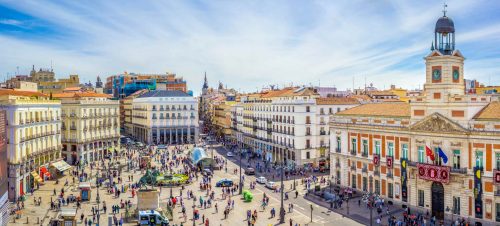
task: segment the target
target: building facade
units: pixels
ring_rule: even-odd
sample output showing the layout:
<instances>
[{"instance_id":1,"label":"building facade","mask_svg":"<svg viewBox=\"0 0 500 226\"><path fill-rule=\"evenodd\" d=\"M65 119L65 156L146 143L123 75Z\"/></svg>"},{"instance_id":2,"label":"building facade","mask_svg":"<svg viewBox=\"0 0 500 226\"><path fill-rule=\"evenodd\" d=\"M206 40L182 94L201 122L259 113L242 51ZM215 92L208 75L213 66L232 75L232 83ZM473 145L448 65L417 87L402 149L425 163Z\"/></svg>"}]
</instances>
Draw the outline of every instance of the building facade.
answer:
<instances>
[{"instance_id":1,"label":"building facade","mask_svg":"<svg viewBox=\"0 0 500 226\"><path fill-rule=\"evenodd\" d=\"M134 99L139 96L149 91L149 90L145 89L144 90L140 90L130 95L125 98L120 100L120 122L122 134L123 135L129 136L133 134L132 112L133 108L132 104Z\"/></svg>"},{"instance_id":2,"label":"building facade","mask_svg":"<svg viewBox=\"0 0 500 226\"><path fill-rule=\"evenodd\" d=\"M428 211L439 219L451 215L479 219L491 222L500 222L500 99L498 95L466 94L464 84L464 57L455 47L453 20L444 15L437 21L435 29L435 39L430 52L425 58L426 68L424 91L419 96L412 96L409 103L370 103L349 109L332 116L330 124L331 159L332 165L331 175L335 183L362 191L378 193L387 200L402 202Z\"/></svg>"},{"instance_id":3,"label":"building facade","mask_svg":"<svg viewBox=\"0 0 500 226\"><path fill-rule=\"evenodd\" d=\"M171 144L194 143L198 141L199 134L198 115L198 99L178 90L173 91L161 90L155 90L143 94L133 99L132 104L132 122L133 126L132 136L138 140L147 144Z\"/></svg>"},{"instance_id":4,"label":"building facade","mask_svg":"<svg viewBox=\"0 0 500 226\"><path fill-rule=\"evenodd\" d=\"M61 105L59 100L49 100L48 96L38 92L7 90L0 90L0 109L5 110L7 114L7 148L9 199L12 201L36 188L40 180L40 173L45 174L50 164L60 160L61 140Z\"/></svg>"},{"instance_id":5,"label":"building facade","mask_svg":"<svg viewBox=\"0 0 500 226\"><path fill-rule=\"evenodd\" d=\"M8 194L8 174L7 167L8 163L7 146L7 116L5 110L1 110L0 113L0 164L2 167L0 170L0 225L4 226L8 224L10 214L10 210L9 208L10 204Z\"/></svg>"},{"instance_id":6,"label":"building facade","mask_svg":"<svg viewBox=\"0 0 500 226\"><path fill-rule=\"evenodd\" d=\"M124 74L114 75L108 77L104 90L106 93L111 94L116 98L122 99L130 95L135 92L143 89L156 90L178 90L183 92L187 92L187 84L185 80L181 77L176 77L176 74L171 73L159 74L130 73L125 72Z\"/></svg>"},{"instance_id":7,"label":"building facade","mask_svg":"<svg viewBox=\"0 0 500 226\"><path fill-rule=\"evenodd\" d=\"M61 100L62 108L62 157L71 165L84 164L99 160L112 153L120 150L119 104L118 100L110 100L111 95L88 92L75 92L69 93L54 94L53 97Z\"/></svg>"},{"instance_id":8,"label":"building facade","mask_svg":"<svg viewBox=\"0 0 500 226\"><path fill-rule=\"evenodd\" d=\"M286 159L288 166L297 168L308 167L328 167L328 148L329 144L328 127L328 115L347 108L360 104L352 98L348 101L335 101L347 98L320 98L319 94L311 88L299 87L290 87L279 90L270 90L259 93L241 96L239 103L232 106L232 119L233 139L236 144L246 147L255 153L263 156L266 161L271 162L279 161Z\"/></svg>"}]
</instances>

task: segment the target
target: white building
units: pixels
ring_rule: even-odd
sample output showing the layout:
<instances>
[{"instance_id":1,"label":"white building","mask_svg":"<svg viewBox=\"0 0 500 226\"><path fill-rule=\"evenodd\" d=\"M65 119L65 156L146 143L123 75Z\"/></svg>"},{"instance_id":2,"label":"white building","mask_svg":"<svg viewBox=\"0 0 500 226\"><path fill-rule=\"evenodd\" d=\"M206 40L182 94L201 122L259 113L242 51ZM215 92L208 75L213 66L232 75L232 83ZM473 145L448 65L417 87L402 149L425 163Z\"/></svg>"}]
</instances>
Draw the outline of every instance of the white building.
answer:
<instances>
[{"instance_id":1,"label":"white building","mask_svg":"<svg viewBox=\"0 0 500 226\"><path fill-rule=\"evenodd\" d=\"M32 188L36 188L36 184L40 182L44 175L39 175L40 173L48 175L49 164L60 161L61 139L60 131L61 123L60 119L61 105L59 100L49 100L48 96L39 92L25 91L18 91L5 89L0 91L0 109L6 110L7 116L7 142L9 193L9 199L12 201L29 192Z\"/></svg>"},{"instance_id":2,"label":"white building","mask_svg":"<svg viewBox=\"0 0 500 226\"><path fill-rule=\"evenodd\" d=\"M132 136L140 141L149 144L168 144L195 143L198 139L199 133L198 110L198 99L178 90L173 91L167 90L157 90L145 93L134 99L132 103L132 119L133 129Z\"/></svg>"},{"instance_id":3,"label":"white building","mask_svg":"<svg viewBox=\"0 0 500 226\"><path fill-rule=\"evenodd\" d=\"M279 90L269 90L262 93L251 94L241 97L241 103L232 106L232 126L234 133L234 138L237 143L251 149L255 153L264 157L264 159L271 162L280 161L285 158L289 166L302 167L311 166L315 167L327 165L329 140L328 135L328 115L360 104L356 100L348 98L320 98L318 93L309 88L290 88Z\"/></svg>"},{"instance_id":4,"label":"white building","mask_svg":"<svg viewBox=\"0 0 500 226\"><path fill-rule=\"evenodd\" d=\"M80 163L92 162L100 159L108 155L112 152L120 150L119 101L117 100L110 100L110 95L91 92L73 92L69 93L52 94L54 98L61 99L62 107L62 116L63 120L62 127L62 155L67 162L74 165Z\"/></svg>"}]
</instances>

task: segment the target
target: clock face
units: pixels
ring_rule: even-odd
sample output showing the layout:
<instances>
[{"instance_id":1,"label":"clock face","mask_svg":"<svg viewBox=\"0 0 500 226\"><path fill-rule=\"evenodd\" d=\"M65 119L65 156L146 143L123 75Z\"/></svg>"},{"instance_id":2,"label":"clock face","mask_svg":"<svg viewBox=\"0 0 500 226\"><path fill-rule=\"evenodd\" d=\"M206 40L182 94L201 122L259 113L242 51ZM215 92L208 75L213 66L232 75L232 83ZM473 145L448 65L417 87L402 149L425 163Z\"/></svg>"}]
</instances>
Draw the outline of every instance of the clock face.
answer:
<instances>
[{"instance_id":1,"label":"clock face","mask_svg":"<svg viewBox=\"0 0 500 226\"><path fill-rule=\"evenodd\" d=\"M441 78L441 70L437 69L433 70L433 75L432 73L433 79L434 80L440 80Z\"/></svg>"},{"instance_id":2,"label":"clock face","mask_svg":"<svg viewBox=\"0 0 500 226\"><path fill-rule=\"evenodd\" d=\"M454 69L456 70L453 70L453 80L458 80L459 78L459 73L458 69Z\"/></svg>"}]
</instances>

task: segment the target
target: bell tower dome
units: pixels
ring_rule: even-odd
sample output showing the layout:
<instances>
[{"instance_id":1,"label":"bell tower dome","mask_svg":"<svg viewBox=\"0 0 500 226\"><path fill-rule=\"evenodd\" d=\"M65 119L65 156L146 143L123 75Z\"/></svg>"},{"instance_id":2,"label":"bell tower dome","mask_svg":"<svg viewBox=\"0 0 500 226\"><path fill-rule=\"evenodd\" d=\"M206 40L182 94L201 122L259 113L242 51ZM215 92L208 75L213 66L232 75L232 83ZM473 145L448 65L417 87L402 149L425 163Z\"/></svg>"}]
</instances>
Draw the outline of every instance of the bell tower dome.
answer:
<instances>
[{"instance_id":1,"label":"bell tower dome","mask_svg":"<svg viewBox=\"0 0 500 226\"><path fill-rule=\"evenodd\" d=\"M444 5L443 16L438 19L434 31L434 41L431 47L431 53L425 57L426 65L426 82L424 86L427 101L432 102L447 102L449 97L457 95L465 95L465 90L463 71L465 57L455 48L455 29L453 20L446 15L446 5Z\"/></svg>"},{"instance_id":2,"label":"bell tower dome","mask_svg":"<svg viewBox=\"0 0 500 226\"><path fill-rule=\"evenodd\" d=\"M433 48L441 52L442 54L449 55L455 50L455 30L454 23L452 19L446 16L446 5L444 5L443 16L436 21L435 31L434 46Z\"/></svg>"}]
</instances>

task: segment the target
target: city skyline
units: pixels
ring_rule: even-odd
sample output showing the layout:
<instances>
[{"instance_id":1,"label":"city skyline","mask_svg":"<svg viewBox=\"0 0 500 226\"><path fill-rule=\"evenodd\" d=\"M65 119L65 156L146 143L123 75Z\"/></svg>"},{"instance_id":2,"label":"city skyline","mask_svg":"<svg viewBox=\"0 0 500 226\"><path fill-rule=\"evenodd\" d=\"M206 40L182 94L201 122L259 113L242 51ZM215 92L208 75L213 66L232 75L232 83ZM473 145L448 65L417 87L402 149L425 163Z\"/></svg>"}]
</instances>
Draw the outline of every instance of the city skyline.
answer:
<instances>
[{"instance_id":1,"label":"city skyline","mask_svg":"<svg viewBox=\"0 0 500 226\"><path fill-rule=\"evenodd\" d=\"M0 1L0 41L6 44L1 46L3 67L0 71L1 78L14 75L18 65L20 74L28 74L32 64L45 68L53 65L57 77L64 77L70 74L79 74L83 81L94 81L97 76L105 77L126 71L140 73L162 73L169 71L184 77L195 94L200 93L205 70L211 87L217 87L218 81L245 92L253 92L267 84L308 84L337 87L341 89L353 88L363 87L366 81L380 88L388 88L391 83L409 89L418 88L424 81L425 77L423 57L430 52L434 23L443 13L443 2L425 1L416 3L388 2L348 1L329 4L322 2L253 2L224 3L204 2L151 2L138 5L134 3L98 2L91 4L81 4L74 2L20 2ZM495 13L500 7L493 2L483 1L448 2L447 15L454 20L457 31L457 47L467 59L464 78L477 80L488 85L500 84L500 76L497 76L500 47L500 30Z\"/></svg>"}]
</instances>

